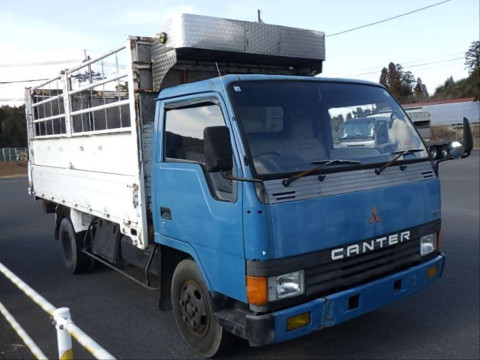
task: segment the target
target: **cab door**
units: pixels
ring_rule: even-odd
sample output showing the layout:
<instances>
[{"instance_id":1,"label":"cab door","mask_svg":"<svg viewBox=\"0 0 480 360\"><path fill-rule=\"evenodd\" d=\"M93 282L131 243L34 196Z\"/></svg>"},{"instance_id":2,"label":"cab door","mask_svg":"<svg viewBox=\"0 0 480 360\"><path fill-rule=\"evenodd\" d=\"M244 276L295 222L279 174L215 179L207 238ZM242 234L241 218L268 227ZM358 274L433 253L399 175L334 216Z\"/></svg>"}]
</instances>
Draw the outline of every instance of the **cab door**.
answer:
<instances>
[{"instance_id":1,"label":"cab door","mask_svg":"<svg viewBox=\"0 0 480 360\"><path fill-rule=\"evenodd\" d=\"M157 147L154 156L152 172L152 208L155 231L155 241L188 252L197 261L211 289L245 301L245 281L241 195L242 189L236 181L227 180L219 173L210 173L206 171L203 147L203 129L209 126L228 125L226 108L219 97L214 94L171 99L160 102L156 129ZM234 155L234 168L238 168L238 159ZM232 142L233 150L236 145Z\"/></svg>"}]
</instances>

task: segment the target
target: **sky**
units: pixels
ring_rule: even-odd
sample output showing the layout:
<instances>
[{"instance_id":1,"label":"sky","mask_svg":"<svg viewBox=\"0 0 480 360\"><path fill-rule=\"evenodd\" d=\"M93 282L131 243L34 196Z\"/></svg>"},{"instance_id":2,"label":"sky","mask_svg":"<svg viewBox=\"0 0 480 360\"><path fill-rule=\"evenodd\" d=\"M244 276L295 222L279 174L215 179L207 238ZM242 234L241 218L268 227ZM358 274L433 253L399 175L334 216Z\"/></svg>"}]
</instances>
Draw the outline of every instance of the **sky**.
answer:
<instances>
[{"instance_id":1,"label":"sky","mask_svg":"<svg viewBox=\"0 0 480 360\"><path fill-rule=\"evenodd\" d=\"M452 0L395 19L341 34L337 33L397 16L442 2L442 0L273 0L178 0L174 1L158 0L143 0L139 2L123 0L84 0L80 2L67 0L0 0L0 105L14 106L23 104L24 88L39 83L5 83L56 77L62 69L72 67L84 58L84 50L93 58L122 45L128 35L152 36L160 31L162 24L175 13L187 13L250 21L257 21L257 8L261 11L262 21L266 23L322 31L326 33L326 58L321 76L360 79L378 82L381 70L391 62L402 64L405 71L411 71L416 79L420 77L431 95L451 75L455 81L469 76L465 66L465 54L472 42L480 39L479 28L480 8L478 0ZM61 61L66 63L47 64Z\"/></svg>"}]
</instances>

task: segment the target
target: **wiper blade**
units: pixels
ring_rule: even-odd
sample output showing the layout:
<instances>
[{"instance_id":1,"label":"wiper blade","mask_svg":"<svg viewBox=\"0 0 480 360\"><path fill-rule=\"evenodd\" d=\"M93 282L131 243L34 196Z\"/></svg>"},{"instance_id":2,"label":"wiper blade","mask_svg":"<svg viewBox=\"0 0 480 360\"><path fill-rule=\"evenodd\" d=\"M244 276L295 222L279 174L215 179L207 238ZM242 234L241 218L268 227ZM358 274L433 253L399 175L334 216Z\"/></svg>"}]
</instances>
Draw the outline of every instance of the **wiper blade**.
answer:
<instances>
[{"instance_id":1,"label":"wiper blade","mask_svg":"<svg viewBox=\"0 0 480 360\"><path fill-rule=\"evenodd\" d=\"M308 175L324 167L335 164L361 164L361 162L352 160L336 159L332 159L334 160L325 160L313 161L312 164L319 164L319 165L312 168L296 174L292 176L289 178L283 180L282 183L285 187L287 187L294 181L300 178Z\"/></svg>"},{"instance_id":2,"label":"wiper blade","mask_svg":"<svg viewBox=\"0 0 480 360\"><path fill-rule=\"evenodd\" d=\"M402 156L413 153L417 152L421 152L425 150L423 149L408 149L403 151L403 150L392 152L392 154L401 154L401 156Z\"/></svg>"},{"instance_id":3,"label":"wiper blade","mask_svg":"<svg viewBox=\"0 0 480 360\"><path fill-rule=\"evenodd\" d=\"M311 162L311 164L319 164L327 166L333 164L361 164L361 162L353 160L338 159L334 159L332 160L316 160Z\"/></svg>"},{"instance_id":4,"label":"wiper blade","mask_svg":"<svg viewBox=\"0 0 480 360\"><path fill-rule=\"evenodd\" d=\"M394 154L398 155L396 156L391 160L380 167L375 169L375 174L379 175L387 168L393 164L400 158L408 154L411 154L417 152L421 152L425 150L421 149L407 149L409 150L391 152Z\"/></svg>"}]
</instances>

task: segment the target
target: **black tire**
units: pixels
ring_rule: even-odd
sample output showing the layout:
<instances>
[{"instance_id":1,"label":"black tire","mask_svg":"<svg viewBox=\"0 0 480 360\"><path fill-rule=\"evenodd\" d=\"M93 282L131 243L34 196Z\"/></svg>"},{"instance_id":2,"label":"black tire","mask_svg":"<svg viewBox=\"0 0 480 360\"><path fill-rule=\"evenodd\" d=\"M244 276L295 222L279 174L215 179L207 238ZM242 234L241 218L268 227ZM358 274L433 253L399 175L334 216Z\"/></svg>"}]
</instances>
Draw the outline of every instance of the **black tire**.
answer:
<instances>
[{"instance_id":1,"label":"black tire","mask_svg":"<svg viewBox=\"0 0 480 360\"><path fill-rule=\"evenodd\" d=\"M63 218L59 228L59 238L61 250L62 260L66 270L72 274L77 274L83 272L92 268L93 264L93 259L81 252L83 245L83 239L85 235L85 232L75 233L72 223L69 218Z\"/></svg>"},{"instance_id":2,"label":"black tire","mask_svg":"<svg viewBox=\"0 0 480 360\"><path fill-rule=\"evenodd\" d=\"M173 275L171 291L173 311L177 325L183 337L190 347L197 351L205 357L209 358L219 354L231 346L234 336L222 328L214 319L210 295L199 269L195 262L189 258L180 262L177 266Z\"/></svg>"}]
</instances>

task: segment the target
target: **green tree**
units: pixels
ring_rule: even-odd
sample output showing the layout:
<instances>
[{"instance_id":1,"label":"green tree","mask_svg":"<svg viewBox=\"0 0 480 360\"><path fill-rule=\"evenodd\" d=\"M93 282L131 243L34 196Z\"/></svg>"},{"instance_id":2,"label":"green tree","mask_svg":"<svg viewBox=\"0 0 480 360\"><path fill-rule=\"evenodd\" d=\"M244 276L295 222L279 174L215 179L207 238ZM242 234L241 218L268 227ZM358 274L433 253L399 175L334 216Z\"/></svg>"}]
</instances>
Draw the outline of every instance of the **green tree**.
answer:
<instances>
[{"instance_id":1,"label":"green tree","mask_svg":"<svg viewBox=\"0 0 480 360\"><path fill-rule=\"evenodd\" d=\"M128 93L128 82L121 83L121 81L119 84L115 86L116 91L119 92L123 92Z\"/></svg>"},{"instance_id":2,"label":"green tree","mask_svg":"<svg viewBox=\"0 0 480 360\"><path fill-rule=\"evenodd\" d=\"M381 71L379 82L390 90L391 93L401 102L406 101L409 97L413 95L413 84L415 83L415 79L413 75L410 71L404 71L403 67L399 64L395 64L391 62L386 69L385 66Z\"/></svg>"},{"instance_id":3,"label":"green tree","mask_svg":"<svg viewBox=\"0 0 480 360\"><path fill-rule=\"evenodd\" d=\"M388 72L387 68L384 67L381 71L380 80L379 78L379 83L388 88L387 80L388 78Z\"/></svg>"},{"instance_id":4,"label":"green tree","mask_svg":"<svg viewBox=\"0 0 480 360\"><path fill-rule=\"evenodd\" d=\"M436 100L441 100L461 98L468 97L474 97L478 100L480 100L480 71L474 71L468 78L462 79L458 81L454 81L453 77L451 76L445 80L444 84L436 88L435 92L432 98Z\"/></svg>"},{"instance_id":5,"label":"green tree","mask_svg":"<svg viewBox=\"0 0 480 360\"><path fill-rule=\"evenodd\" d=\"M372 111L369 109L362 109L361 107L357 107L357 109L353 111L352 112L354 116L354 118L362 118L367 117L372 114Z\"/></svg>"},{"instance_id":6,"label":"green tree","mask_svg":"<svg viewBox=\"0 0 480 360\"><path fill-rule=\"evenodd\" d=\"M344 118L342 114L335 116L332 118L332 123L335 130L336 131L338 131L340 127L341 126L342 126L344 122Z\"/></svg>"},{"instance_id":7,"label":"green tree","mask_svg":"<svg viewBox=\"0 0 480 360\"><path fill-rule=\"evenodd\" d=\"M429 95L426 87L423 83L420 77L418 78L417 79L416 84L414 90L414 100L418 102L427 100L429 97Z\"/></svg>"},{"instance_id":8,"label":"green tree","mask_svg":"<svg viewBox=\"0 0 480 360\"><path fill-rule=\"evenodd\" d=\"M465 54L465 65L470 75L466 78L455 82L452 76L451 76L445 80L444 84L438 87L435 91L433 98L437 100L453 99L467 97L474 97L477 101L480 100L480 41L473 41Z\"/></svg>"},{"instance_id":9,"label":"green tree","mask_svg":"<svg viewBox=\"0 0 480 360\"><path fill-rule=\"evenodd\" d=\"M16 107L2 106L0 109L0 148L9 147L25 147L27 144L25 113L25 106Z\"/></svg>"},{"instance_id":10,"label":"green tree","mask_svg":"<svg viewBox=\"0 0 480 360\"><path fill-rule=\"evenodd\" d=\"M469 74L471 74L476 72L480 72L480 41L473 41L467 52L465 54L465 64L467 70L468 68Z\"/></svg>"}]
</instances>

